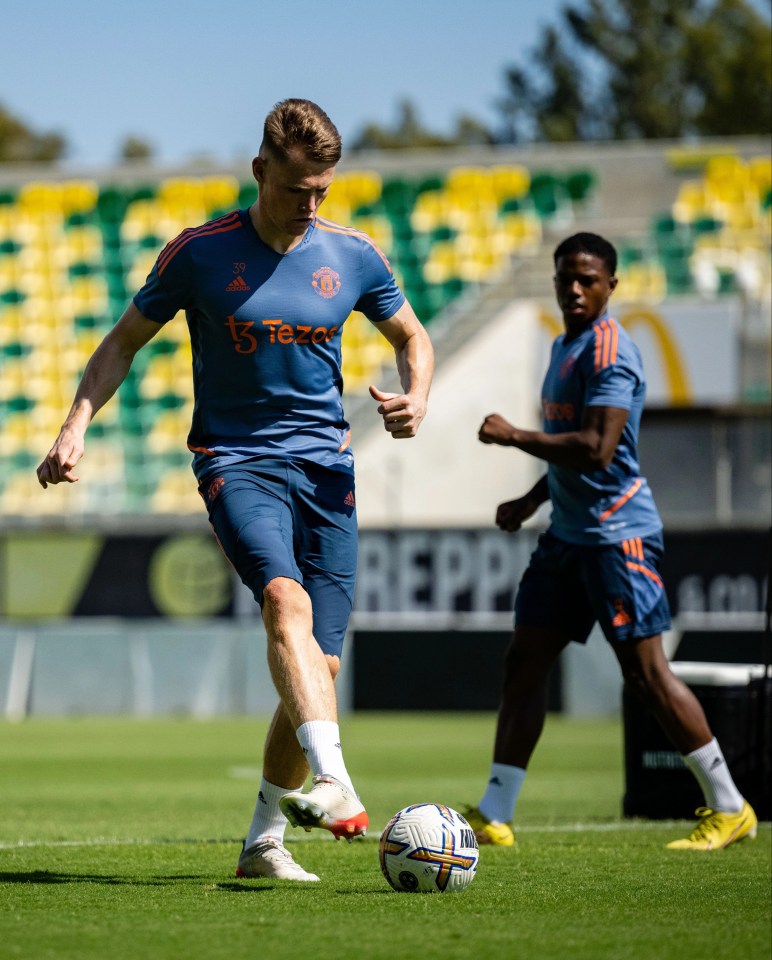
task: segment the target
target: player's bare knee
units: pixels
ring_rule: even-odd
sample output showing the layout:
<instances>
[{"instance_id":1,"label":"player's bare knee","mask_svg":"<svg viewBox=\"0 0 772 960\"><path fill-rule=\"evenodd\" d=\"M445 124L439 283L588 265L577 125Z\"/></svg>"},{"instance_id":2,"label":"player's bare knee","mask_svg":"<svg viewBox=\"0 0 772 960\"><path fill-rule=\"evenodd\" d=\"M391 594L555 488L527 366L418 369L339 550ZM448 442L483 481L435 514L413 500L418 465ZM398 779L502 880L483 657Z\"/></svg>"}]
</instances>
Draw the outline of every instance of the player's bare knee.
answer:
<instances>
[{"instance_id":1,"label":"player's bare knee","mask_svg":"<svg viewBox=\"0 0 772 960\"><path fill-rule=\"evenodd\" d=\"M667 666L663 668L656 664L644 663L637 661L622 662L622 672L624 681L630 691L646 704L661 702L667 699L673 684L678 682Z\"/></svg>"},{"instance_id":2,"label":"player's bare knee","mask_svg":"<svg viewBox=\"0 0 772 960\"><path fill-rule=\"evenodd\" d=\"M304 588L296 581L286 577L276 577L267 583L263 592L263 613L274 620L289 616L300 615L310 610L310 601Z\"/></svg>"}]
</instances>

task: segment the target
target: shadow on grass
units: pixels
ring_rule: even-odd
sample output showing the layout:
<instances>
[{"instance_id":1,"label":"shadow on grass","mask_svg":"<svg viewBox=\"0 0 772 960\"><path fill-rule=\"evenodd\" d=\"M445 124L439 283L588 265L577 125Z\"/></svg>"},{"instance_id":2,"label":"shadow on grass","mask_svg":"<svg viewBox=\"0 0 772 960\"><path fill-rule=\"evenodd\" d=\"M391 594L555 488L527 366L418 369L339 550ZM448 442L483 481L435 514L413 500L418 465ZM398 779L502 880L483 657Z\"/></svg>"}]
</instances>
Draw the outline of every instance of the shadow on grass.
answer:
<instances>
[{"instance_id":1,"label":"shadow on grass","mask_svg":"<svg viewBox=\"0 0 772 960\"><path fill-rule=\"evenodd\" d=\"M181 881L194 881L205 884L211 879L201 875L175 875L157 876L145 879L88 873L66 873L41 870L20 872L0 871L0 884L22 884L45 885L74 884L98 884L110 886L162 887L172 885ZM314 889L317 884L298 884L291 881L267 882L259 880L255 883L247 881L219 882L213 888L226 893L255 894L269 892L277 889L305 891ZM389 890L338 890L343 894L360 894L389 893Z\"/></svg>"},{"instance_id":2,"label":"shadow on grass","mask_svg":"<svg viewBox=\"0 0 772 960\"><path fill-rule=\"evenodd\" d=\"M228 883L219 883L215 885L217 890L232 893L258 893L267 892L276 889L273 884L269 885L251 886L234 882ZM283 886L282 889L288 889Z\"/></svg>"},{"instance_id":3,"label":"shadow on grass","mask_svg":"<svg viewBox=\"0 0 772 960\"><path fill-rule=\"evenodd\" d=\"M113 875L105 875L74 873L65 873L39 870L22 872L6 872L0 871L0 883L17 884L43 884L92 883L110 885L141 886L166 886L179 881L193 881L206 882L207 877L199 875L178 875L158 876L147 879L138 879Z\"/></svg>"}]
</instances>

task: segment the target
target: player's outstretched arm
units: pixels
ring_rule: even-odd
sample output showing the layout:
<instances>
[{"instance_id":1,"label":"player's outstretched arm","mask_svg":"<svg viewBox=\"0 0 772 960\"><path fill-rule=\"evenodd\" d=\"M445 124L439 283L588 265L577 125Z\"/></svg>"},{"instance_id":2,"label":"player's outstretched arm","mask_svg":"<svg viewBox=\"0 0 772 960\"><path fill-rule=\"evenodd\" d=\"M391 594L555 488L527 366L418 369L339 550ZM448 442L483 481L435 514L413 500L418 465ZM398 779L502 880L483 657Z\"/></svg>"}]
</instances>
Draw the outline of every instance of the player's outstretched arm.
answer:
<instances>
[{"instance_id":1,"label":"player's outstretched arm","mask_svg":"<svg viewBox=\"0 0 772 960\"><path fill-rule=\"evenodd\" d=\"M373 385L369 389L371 395L379 404L376 411L383 417L385 429L396 439L414 437L426 413L434 365L433 348L427 332L416 316L409 303L406 301L394 316L377 324L379 330L394 347L397 366L404 393L400 394L383 392Z\"/></svg>"},{"instance_id":2,"label":"player's outstretched arm","mask_svg":"<svg viewBox=\"0 0 772 960\"><path fill-rule=\"evenodd\" d=\"M93 353L84 371L71 408L54 444L36 471L39 482L44 489L50 484L77 482L78 478L73 470L84 454L86 429L97 411L111 398L125 378L137 351L159 331L161 325L145 318L132 302L114 327L105 337Z\"/></svg>"}]
</instances>

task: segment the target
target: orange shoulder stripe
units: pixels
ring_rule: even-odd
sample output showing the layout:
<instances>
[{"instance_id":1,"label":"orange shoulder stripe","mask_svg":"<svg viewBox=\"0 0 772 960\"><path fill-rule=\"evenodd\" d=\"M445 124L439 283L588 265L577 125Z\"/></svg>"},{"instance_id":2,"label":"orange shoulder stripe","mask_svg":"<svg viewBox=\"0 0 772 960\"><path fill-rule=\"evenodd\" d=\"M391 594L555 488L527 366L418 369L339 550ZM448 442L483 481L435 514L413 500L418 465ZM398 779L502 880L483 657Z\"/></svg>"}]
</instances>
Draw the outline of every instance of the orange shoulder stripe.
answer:
<instances>
[{"instance_id":1,"label":"orange shoulder stripe","mask_svg":"<svg viewBox=\"0 0 772 960\"><path fill-rule=\"evenodd\" d=\"M391 274L393 272L389 260L374 241L365 233L354 228L341 225L334 222L317 217L316 222L317 227L326 232L355 236L365 241L373 248Z\"/></svg>"},{"instance_id":2,"label":"orange shoulder stripe","mask_svg":"<svg viewBox=\"0 0 772 960\"><path fill-rule=\"evenodd\" d=\"M602 350L603 332L600 326L596 326L594 329L595 339L594 368L596 374L601 368L601 360Z\"/></svg>"},{"instance_id":3,"label":"orange shoulder stripe","mask_svg":"<svg viewBox=\"0 0 772 960\"><path fill-rule=\"evenodd\" d=\"M229 231L240 227L241 223L238 211L233 212L196 228L186 229L177 237L168 243L158 258L158 271L160 276L174 256L192 239L203 236L207 236Z\"/></svg>"},{"instance_id":4,"label":"orange shoulder stripe","mask_svg":"<svg viewBox=\"0 0 772 960\"><path fill-rule=\"evenodd\" d=\"M602 369L616 362L618 353L618 337L619 333L617 324L612 318L601 322L595 329L595 371L598 372Z\"/></svg>"}]
</instances>

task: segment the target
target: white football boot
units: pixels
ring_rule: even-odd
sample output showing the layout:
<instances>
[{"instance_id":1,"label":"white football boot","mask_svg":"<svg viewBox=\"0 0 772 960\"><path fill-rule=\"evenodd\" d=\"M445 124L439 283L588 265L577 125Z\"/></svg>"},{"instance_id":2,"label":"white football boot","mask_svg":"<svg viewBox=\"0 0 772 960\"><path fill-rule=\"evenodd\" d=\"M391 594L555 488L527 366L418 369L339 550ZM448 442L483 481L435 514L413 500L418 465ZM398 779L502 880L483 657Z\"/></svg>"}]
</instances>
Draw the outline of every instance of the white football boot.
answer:
<instances>
[{"instance_id":1,"label":"white football boot","mask_svg":"<svg viewBox=\"0 0 772 960\"><path fill-rule=\"evenodd\" d=\"M313 786L306 794L298 791L285 794L279 801L281 811L293 826L304 828L307 832L316 827L326 829L332 833L336 839L345 838L351 841L355 836L365 836L369 821L368 816L359 798L342 783L332 776L318 775L313 778Z\"/></svg>"},{"instance_id":2,"label":"white football boot","mask_svg":"<svg viewBox=\"0 0 772 960\"><path fill-rule=\"evenodd\" d=\"M304 870L294 859L289 851L277 839L265 837L249 847L242 850L236 870L236 876L242 878L268 878L309 882L319 881L319 877Z\"/></svg>"}]
</instances>

